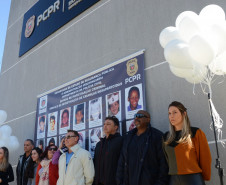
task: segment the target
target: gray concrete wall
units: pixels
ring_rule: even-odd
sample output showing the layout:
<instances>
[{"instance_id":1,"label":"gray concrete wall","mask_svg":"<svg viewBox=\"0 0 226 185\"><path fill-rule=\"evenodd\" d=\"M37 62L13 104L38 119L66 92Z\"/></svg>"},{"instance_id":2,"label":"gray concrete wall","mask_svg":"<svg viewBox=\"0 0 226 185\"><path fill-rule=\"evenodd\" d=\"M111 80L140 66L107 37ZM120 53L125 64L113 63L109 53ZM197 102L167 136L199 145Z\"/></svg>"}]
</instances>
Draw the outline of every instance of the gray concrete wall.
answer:
<instances>
[{"instance_id":1,"label":"gray concrete wall","mask_svg":"<svg viewBox=\"0 0 226 185\"><path fill-rule=\"evenodd\" d=\"M209 127L211 120L208 107L207 95L204 95L199 85L195 86L195 96L193 93L193 85L180 78L175 77L170 71L167 63L161 63L164 62L163 50L160 45L158 40L161 30L166 27L173 25L177 16L184 11L189 10L199 13L202 8L209 4L218 4L226 10L226 2L218 0L141 0L102 0L74 19L40 43L21 57L18 57L23 18L23 14L39 0L12 0L3 60L2 69L0 76L0 109L7 111L8 117L6 123L12 127L14 135L18 137L20 144L20 148L16 153L10 154L10 161L12 165L16 166L19 154L23 154L23 143L26 138L34 138L34 131L36 111L37 95L41 94L67 82L93 71L139 50L145 49L146 100L147 110L151 113L153 126L165 132L168 128L168 105L171 101L176 100L183 102L188 109L188 114L191 120L192 125L199 127L205 132L210 145L213 160L212 167L212 178L208 185L219 184L216 168L214 168L216 155L215 149L213 132ZM226 99L224 98L226 89L226 83L224 79L219 85L216 81L212 86L213 90L213 101L217 109L223 120L226 120ZM222 160L222 164L226 169L226 149L219 145L220 152L220 156ZM223 126L223 139L226 139L226 126Z\"/></svg>"}]
</instances>

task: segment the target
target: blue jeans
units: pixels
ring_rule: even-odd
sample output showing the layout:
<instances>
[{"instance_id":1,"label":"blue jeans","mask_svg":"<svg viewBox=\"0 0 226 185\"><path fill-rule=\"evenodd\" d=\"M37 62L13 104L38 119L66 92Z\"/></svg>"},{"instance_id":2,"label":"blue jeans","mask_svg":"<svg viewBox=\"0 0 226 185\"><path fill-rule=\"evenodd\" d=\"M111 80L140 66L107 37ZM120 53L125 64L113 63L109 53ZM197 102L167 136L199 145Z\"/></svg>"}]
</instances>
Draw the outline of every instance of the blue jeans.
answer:
<instances>
[{"instance_id":1,"label":"blue jeans","mask_svg":"<svg viewBox=\"0 0 226 185\"><path fill-rule=\"evenodd\" d=\"M169 185L205 185L205 183L203 179L201 174L200 173L196 173L196 174L179 175L171 175L170 177L170 181Z\"/></svg>"}]
</instances>

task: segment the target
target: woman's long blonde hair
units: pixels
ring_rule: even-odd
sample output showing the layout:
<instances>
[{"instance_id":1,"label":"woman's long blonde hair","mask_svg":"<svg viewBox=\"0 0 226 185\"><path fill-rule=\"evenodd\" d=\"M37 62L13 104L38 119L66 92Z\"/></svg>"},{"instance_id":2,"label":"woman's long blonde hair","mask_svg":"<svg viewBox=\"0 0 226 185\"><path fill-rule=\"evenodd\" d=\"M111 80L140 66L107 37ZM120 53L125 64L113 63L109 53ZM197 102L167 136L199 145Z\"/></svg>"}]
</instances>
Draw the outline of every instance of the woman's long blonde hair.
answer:
<instances>
[{"instance_id":1,"label":"woman's long blonde hair","mask_svg":"<svg viewBox=\"0 0 226 185\"><path fill-rule=\"evenodd\" d=\"M0 171L1 171L5 172L7 169L9 165L8 161L9 157L9 152L7 148L5 147L0 147L0 149L3 149L4 153L3 159L1 163L0 164Z\"/></svg>"},{"instance_id":2,"label":"woman's long blonde hair","mask_svg":"<svg viewBox=\"0 0 226 185\"><path fill-rule=\"evenodd\" d=\"M190 145L192 144L191 139L192 135L191 130L190 121L187 114L187 110L182 103L175 101L173 101L168 107L168 109L173 106L179 109L180 112L183 118L183 124L181 133L180 138L177 142L178 143L186 143ZM174 126L173 127L171 123L169 123L169 132L166 139L165 144L167 145L174 141L175 139L176 134Z\"/></svg>"}]
</instances>

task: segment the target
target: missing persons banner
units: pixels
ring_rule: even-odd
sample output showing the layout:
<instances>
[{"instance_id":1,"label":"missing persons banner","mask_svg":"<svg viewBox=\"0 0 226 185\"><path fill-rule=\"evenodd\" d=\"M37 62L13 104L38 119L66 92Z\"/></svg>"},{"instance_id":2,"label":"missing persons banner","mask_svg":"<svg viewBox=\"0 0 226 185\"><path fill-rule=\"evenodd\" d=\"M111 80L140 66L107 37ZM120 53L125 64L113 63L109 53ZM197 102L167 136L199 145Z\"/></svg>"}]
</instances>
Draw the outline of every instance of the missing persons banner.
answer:
<instances>
[{"instance_id":1,"label":"missing persons banner","mask_svg":"<svg viewBox=\"0 0 226 185\"><path fill-rule=\"evenodd\" d=\"M119 132L122 134L134 128L133 115L139 110L146 109L145 101L144 70L144 51L142 50L91 73L73 81L50 92L39 96L37 102L37 113L35 131L35 136L36 146L40 145L43 147L48 146L51 142L58 145L64 137L68 129L72 129L78 131L80 136L79 143L82 147L90 151L93 157L95 147L100 138L104 137L103 124L106 116L116 116L120 122Z\"/></svg>"}]
</instances>

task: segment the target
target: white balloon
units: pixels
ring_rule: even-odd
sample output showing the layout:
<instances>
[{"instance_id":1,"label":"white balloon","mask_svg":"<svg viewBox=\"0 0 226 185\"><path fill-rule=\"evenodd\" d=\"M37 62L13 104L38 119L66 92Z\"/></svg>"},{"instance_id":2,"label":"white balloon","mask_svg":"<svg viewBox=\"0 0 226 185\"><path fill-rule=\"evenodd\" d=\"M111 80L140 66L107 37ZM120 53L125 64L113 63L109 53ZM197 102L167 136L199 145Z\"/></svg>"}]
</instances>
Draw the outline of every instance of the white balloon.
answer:
<instances>
[{"instance_id":1,"label":"white balloon","mask_svg":"<svg viewBox=\"0 0 226 185\"><path fill-rule=\"evenodd\" d=\"M226 73L222 70L221 63L213 62L209 65L209 67L211 72L215 74L216 75L223 75Z\"/></svg>"},{"instance_id":2,"label":"white balloon","mask_svg":"<svg viewBox=\"0 0 226 185\"><path fill-rule=\"evenodd\" d=\"M217 59L216 57L216 61L219 61L221 64L222 71L226 74L226 50L225 52L221 54Z\"/></svg>"},{"instance_id":3,"label":"white balloon","mask_svg":"<svg viewBox=\"0 0 226 185\"><path fill-rule=\"evenodd\" d=\"M11 136L12 131L11 127L7 125L4 125L0 127L0 147L3 146L7 147L9 150L10 151L16 151L14 150L18 149L19 145L18 139L14 136Z\"/></svg>"},{"instance_id":4,"label":"white balloon","mask_svg":"<svg viewBox=\"0 0 226 185\"><path fill-rule=\"evenodd\" d=\"M0 147L6 146L5 145L4 141L0 140Z\"/></svg>"},{"instance_id":5,"label":"white balloon","mask_svg":"<svg viewBox=\"0 0 226 185\"><path fill-rule=\"evenodd\" d=\"M178 68L175 67L171 65L169 65L171 72L176 76L181 78L185 78L190 77L193 71L193 69Z\"/></svg>"},{"instance_id":6,"label":"white balloon","mask_svg":"<svg viewBox=\"0 0 226 185\"><path fill-rule=\"evenodd\" d=\"M8 145L9 151L14 151L18 149L19 148L19 144L18 140L16 136L10 136L9 141L10 141Z\"/></svg>"},{"instance_id":7,"label":"white balloon","mask_svg":"<svg viewBox=\"0 0 226 185\"><path fill-rule=\"evenodd\" d=\"M209 68L211 71L212 72L217 75L222 75L226 74L226 51L224 52L220 55L217 57L216 58L213 62L209 64Z\"/></svg>"},{"instance_id":8,"label":"white balloon","mask_svg":"<svg viewBox=\"0 0 226 185\"><path fill-rule=\"evenodd\" d=\"M12 132L12 131L11 127L7 125L4 125L0 127L0 138L2 138L4 136L10 136Z\"/></svg>"},{"instance_id":9,"label":"white balloon","mask_svg":"<svg viewBox=\"0 0 226 185\"><path fill-rule=\"evenodd\" d=\"M178 27L180 23L183 19L183 18L187 17L191 17L196 18L197 16L198 15L194 12L190 11L185 11L181 13L180 13L177 18L175 22L176 27Z\"/></svg>"},{"instance_id":10,"label":"white balloon","mask_svg":"<svg viewBox=\"0 0 226 185\"><path fill-rule=\"evenodd\" d=\"M1 134L1 139L0 139L4 144L4 146L8 147L9 138L10 137L4 134L2 136Z\"/></svg>"},{"instance_id":11,"label":"white balloon","mask_svg":"<svg viewBox=\"0 0 226 185\"><path fill-rule=\"evenodd\" d=\"M220 6L212 4L210 5L209 5L203 8L200 13L199 16L205 23L206 21L206 24L212 24L218 22L224 21L225 19L225 13L223 9Z\"/></svg>"},{"instance_id":12,"label":"white balloon","mask_svg":"<svg viewBox=\"0 0 226 185\"><path fill-rule=\"evenodd\" d=\"M203 65L207 65L211 63L215 57L216 55L216 51L217 49L212 45L211 44L208 40L201 35L196 35L190 40L189 45L189 53L192 58L197 62Z\"/></svg>"},{"instance_id":13,"label":"white balloon","mask_svg":"<svg viewBox=\"0 0 226 185\"><path fill-rule=\"evenodd\" d=\"M164 29L163 29L160 34L159 39L159 41L162 47L165 48L166 45L171 41L175 39L181 39L180 35L177 28L175 27L168 27Z\"/></svg>"},{"instance_id":14,"label":"white balloon","mask_svg":"<svg viewBox=\"0 0 226 185\"><path fill-rule=\"evenodd\" d=\"M164 50L164 54L165 58L170 64L171 65L178 68L184 68L191 69L193 68L192 61L192 60L189 54L188 50L188 46L185 42L178 40L174 40L167 44Z\"/></svg>"},{"instance_id":15,"label":"white balloon","mask_svg":"<svg viewBox=\"0 0 226 185\"><path fill-rule=\"evenodd\" d=\"M4 110L0 110L0 125L4 123L5 122L7 118L7 114Z\"/></svg>"},{"instance_id":16,"label":"white balloon","mask_svg":"<svg viewBox=\"0 0 226 185\"><path fill-rule=\"evenodd\" d=\"M186 40L184 41L189 42L191 38L195 35L200 33L201 31L201 25L198 15L195 15L191 16L185 16L180 22L178 26L178 29L181 36L183 40Z\"/></svg>"},{"instance_id":17,"label":"white balloon","mask_svg":"<svg viewBox=\"0 0 226 185\"><path fill-rule=\"evenodd\" d=\"M217 54L219 54L226 50L226 23L225 21L221 23L216 23L211 26L210 31L212 38L212 39L215 43L217 46Z\"/></svg>"},{"instance_id":18,"label":"white balloon","mask_svg":"<svg viewBox=\"0 0 226 185\"><path fill-rule=\"evenodd\" d=\"M206 78L206 76L208 72L208 67L204 65L197 63L193 63L194 67L194 71L193 74L201 76L204 78Z\"/></svg>"},{"instance_id":19,"label":"white balloon","mask_svg":"<svg viewBox=\"0 0 226 185\"><path fill-rule=\"evenodd\" d=\"M202 77L197 75L193 75L193 76L186 78L185 77L186 81L188 81L189 83L196 84L200 83L205 79L203 78Z\"/></svg>"},{"instance_id":20,"label":"white balloon","mask_svg":"<svg viewBox=\"0 0 226 185\"><path fill-rule=\"evenodd\" d=\"M203 82L206 78L208 70L207 67L202 65L198 64L195 63L194 65L194 69L190 75L191 76L186 77L185 79L190 83L195 84Z\"/></svg>"}]
</instances>

